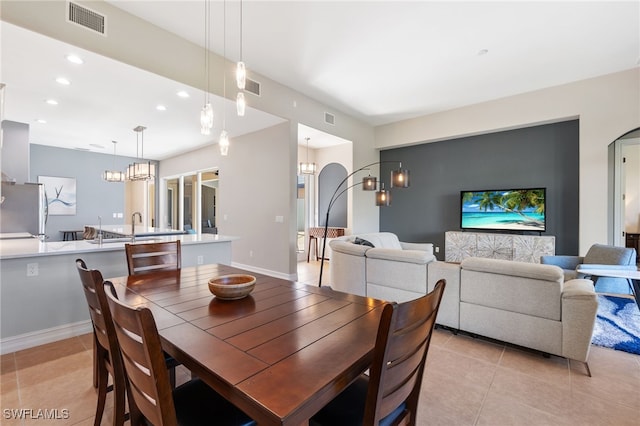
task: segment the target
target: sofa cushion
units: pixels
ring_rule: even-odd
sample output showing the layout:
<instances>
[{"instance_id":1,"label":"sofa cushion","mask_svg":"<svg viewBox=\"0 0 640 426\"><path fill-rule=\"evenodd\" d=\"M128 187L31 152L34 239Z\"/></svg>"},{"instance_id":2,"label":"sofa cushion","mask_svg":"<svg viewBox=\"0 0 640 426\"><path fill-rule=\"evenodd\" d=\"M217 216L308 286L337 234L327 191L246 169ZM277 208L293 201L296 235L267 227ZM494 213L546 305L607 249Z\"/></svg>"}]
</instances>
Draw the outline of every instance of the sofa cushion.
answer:
<instances>
[{"instance_id":1,"label":"sofa cushion","mask_svg":"<svg viewBox=\"0 0 640 426\"><path fill-rule=\"evenodd\" d=\"M378 259L419 264L425 264L434 261L435 259L434 255L426 251L418 250L401 250L385 248L371 248L366 253L366 257L372 259Z\"/></svg>"},{"instance_id":2,"label":"sofa cushion","mask_svg":"<svg viewBox=\"0 0 640 426\"><path fill-rule=\"evenodd\" d=\"M357 237L368 241L372 243L375 248L380 248L403 249L398 238L395 234L387 232L377 232L379 233L359 234L358 233Z\"/></svg>"}]
</instances>

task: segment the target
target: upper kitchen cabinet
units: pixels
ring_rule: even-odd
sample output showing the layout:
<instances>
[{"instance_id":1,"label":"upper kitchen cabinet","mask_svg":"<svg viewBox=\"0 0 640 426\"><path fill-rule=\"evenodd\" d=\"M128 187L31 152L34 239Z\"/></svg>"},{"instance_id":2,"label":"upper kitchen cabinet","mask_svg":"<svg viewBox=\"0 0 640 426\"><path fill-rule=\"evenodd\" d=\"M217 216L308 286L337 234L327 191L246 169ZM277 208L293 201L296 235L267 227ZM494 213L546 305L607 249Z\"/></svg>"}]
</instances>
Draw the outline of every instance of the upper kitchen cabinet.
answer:
<instances>
[{"instance_id":1,"label":"upper kitchen cabinet","mask_svg":"<svg viewBox=\"0 0 640 426\"><path fill-rule=\"evenodd\" d=\"M29 161L30 157L29 136L29 125L7 120L2 121L2 141L1 160L2 180L7 180L19 183L24 183L29 181Z\"/></svg>"}]
</instances>

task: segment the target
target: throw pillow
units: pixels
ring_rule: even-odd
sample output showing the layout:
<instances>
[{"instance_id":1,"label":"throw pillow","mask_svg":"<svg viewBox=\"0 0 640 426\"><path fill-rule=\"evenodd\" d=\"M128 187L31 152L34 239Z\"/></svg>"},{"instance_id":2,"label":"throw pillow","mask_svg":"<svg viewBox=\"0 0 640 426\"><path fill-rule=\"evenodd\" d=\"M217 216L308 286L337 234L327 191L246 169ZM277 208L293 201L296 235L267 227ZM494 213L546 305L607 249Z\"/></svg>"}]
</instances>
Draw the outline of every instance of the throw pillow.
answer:
<instances>
[{"instance_id":1,"label":"throw pillow","mask_svg":"<svg viewBox=\"0 0 640 426\"><path fill-rule=\"evenodd\" d=\"M374 247L374 245L370 242L367 240L356 237L354 243L355 244L367 246L372 247Z\"/></svg>"}]
</instances>

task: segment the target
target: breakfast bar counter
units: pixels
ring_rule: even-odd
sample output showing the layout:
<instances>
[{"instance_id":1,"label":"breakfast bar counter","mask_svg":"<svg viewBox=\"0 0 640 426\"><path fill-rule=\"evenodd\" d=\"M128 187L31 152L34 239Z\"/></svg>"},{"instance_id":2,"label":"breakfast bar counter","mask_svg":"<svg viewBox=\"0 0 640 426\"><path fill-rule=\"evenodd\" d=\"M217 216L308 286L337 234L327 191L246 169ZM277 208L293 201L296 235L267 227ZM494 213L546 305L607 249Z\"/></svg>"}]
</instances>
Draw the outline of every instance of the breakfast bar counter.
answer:
<instances>
[{"instance_id":1,"label":"breakfast bar counter","mask_svg":"<svg viewBox=\"0 0 640 426\"><path fill-rule=\"evenodd\" d=\"M99 269L105 277L127 275L127 265L124 246L130 239L103 240L101 244L93 240L43 242L35 238L0 240L0 353L7 353L89 332L91 328L88 310L75 265L76 258L82 258L90 269ZM180 240L182 248L182 266L187 267L202 264L231 264L232 255L231 244L237 237L209 234L186 234L174 236L136 237L136 243Z\"/></svg>"}]
</instances>

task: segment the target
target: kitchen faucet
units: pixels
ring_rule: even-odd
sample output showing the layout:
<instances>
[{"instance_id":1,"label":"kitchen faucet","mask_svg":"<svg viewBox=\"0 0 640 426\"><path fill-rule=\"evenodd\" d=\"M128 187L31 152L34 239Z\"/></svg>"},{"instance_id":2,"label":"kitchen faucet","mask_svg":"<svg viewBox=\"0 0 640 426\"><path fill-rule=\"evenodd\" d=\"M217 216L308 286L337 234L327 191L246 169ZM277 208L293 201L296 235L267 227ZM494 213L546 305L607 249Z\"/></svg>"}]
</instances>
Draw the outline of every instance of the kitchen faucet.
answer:
<instances>
[{"instance_id":1,"label":"kitchen faucet","mask_svg":"<svg viewBox=\"0 0 640 426\"><path fill-rule=\"evenodd\" d=\"M134 243L135 243L135 220L136 214L139 218L140 223L142 223L142 216L140 212L134 212L132 215L132 219L131 224L132 228L131 237L131 242Z\"/></svg>"}]
</instances>

